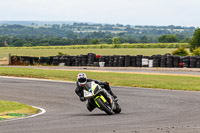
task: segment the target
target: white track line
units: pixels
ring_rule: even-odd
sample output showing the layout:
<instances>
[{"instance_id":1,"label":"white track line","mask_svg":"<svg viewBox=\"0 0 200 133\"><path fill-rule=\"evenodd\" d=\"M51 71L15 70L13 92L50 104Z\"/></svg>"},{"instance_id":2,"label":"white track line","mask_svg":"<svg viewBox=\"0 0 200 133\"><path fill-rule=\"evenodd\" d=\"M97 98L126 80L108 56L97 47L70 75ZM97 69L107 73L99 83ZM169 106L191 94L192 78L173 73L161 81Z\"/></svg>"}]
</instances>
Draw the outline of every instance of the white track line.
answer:
<instances>
[{"instance_id":1,"label":"white track line","mask_svg":"<svg viewBox=\"0 0 200 133\"><path fill-rule=\"evenodd\" d=\"M30 116L19 118L14 119L4 120L0 121L0 122L4 122L18 120L25 119L35 117L43 114L46 113L46 110L42 108L34 106L31 106L40 110L40 112L38 113Z\"/></svg>"},{"instance_id":2,"label":"white track line","mask_svg":"<svg viewBox=\"0 0 200 133\"><path fill-rule=\"evenodd\" d=\"M32 78L21 77L7 76L0 76L0 78L4 78L13 79L18 79L31 80L42 81L55 82L69 83L76 83L72 81L68 81L54 80L46 79Z\"/></svg>"},{"instance_id":3,"label":"white track line","mask_svg":"<svg viewBox=\"0 0 200 133\"><path fill-rule=\"evenodd\" d=\"M73 84L76 82L70 81L65 81L53 80L45 79L31 78L16 77L8 76L0 76L0 78L16 79L33 80L40 81L57 82L68 83L73 83ZM26 117L13 119L5 120L0 121L1 122L11 121L23 119L30 118L41 115L47 112L46 111L46 110L42 108L34 106L31 106L40 110L40 112L39 113Z\"/></svg>"}]
</instances>

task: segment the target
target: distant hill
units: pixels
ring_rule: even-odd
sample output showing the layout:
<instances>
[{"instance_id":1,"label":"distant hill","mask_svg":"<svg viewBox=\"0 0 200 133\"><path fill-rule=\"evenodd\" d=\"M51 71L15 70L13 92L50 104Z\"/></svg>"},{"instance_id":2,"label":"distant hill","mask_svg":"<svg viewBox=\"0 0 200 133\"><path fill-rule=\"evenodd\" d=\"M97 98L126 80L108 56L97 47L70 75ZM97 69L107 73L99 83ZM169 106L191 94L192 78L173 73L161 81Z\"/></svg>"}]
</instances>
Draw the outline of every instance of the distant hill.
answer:
<instances>
[{"instance_id":1,"label":"distant hill","mask_svg":"<svg viewBox=\"0 0 200 133\"><path fill-rule=\"evenodd\" d=\"M11 25L15 25L13 24L22 25L33 25L33 24L37 25L42 26L46 24L50 25L57 24L61 25L64 24L70 24L70 25L74 23L74 21L0 21L0 25L6 25L4 24Z\"/></svg>"}]
</instances>

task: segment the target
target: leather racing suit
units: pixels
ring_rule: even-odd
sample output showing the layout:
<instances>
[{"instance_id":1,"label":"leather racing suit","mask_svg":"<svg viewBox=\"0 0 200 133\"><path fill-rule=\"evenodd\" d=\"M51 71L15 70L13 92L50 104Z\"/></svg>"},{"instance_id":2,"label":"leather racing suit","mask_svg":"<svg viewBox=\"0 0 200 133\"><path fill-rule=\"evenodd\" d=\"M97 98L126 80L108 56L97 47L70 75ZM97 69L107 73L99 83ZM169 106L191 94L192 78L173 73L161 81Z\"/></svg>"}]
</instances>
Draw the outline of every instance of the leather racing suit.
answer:
<instances>
[{"instance_id":1,"label":"leather racing suit","mask_svg":"<svg viewBox=\"0 0 200 133\"><path fill-rule=\"evenodd\" d=\"M112 91L109 85L109 82L102 82L98 80L88 79L87 78L87 82L91 82L93 81L97 84L98 84L107 91L110 95L114 97L114 99L117 99L117 97ZM85 101L87 99L84 99L83 92L84 87L86 87L86 84L85 86L81 86L77 83L79 82L76 82L76 86L75 93L79 96L81 101ZM95 102L91 99L92 100L88 100L87 106L86 104L88 110L91 111L96 107L92 104ZM105 95L107 95L105 90L104 96Z\"/></svg>"}]
</instances>

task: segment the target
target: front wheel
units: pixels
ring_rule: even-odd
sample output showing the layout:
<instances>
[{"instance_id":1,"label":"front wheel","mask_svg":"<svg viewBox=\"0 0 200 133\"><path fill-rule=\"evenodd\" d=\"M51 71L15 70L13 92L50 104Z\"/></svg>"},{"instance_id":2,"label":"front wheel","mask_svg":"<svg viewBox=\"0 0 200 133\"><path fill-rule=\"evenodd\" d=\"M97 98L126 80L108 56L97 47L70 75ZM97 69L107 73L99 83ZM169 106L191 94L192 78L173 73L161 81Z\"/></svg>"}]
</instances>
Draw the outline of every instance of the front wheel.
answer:
<instances>
[{"instance_id":1,"label":"front wheel","mask_svg":"<svg viewBox=\"0 0 200 133\"><path fill-rule=\"evenodd\" d=\"M109 106L105 104L101 99L102 98L97 98L96 100L102 110L103 110L109 115L113 115L114 113L111 108L107 107Z\"/></svg>"}]
</instances>

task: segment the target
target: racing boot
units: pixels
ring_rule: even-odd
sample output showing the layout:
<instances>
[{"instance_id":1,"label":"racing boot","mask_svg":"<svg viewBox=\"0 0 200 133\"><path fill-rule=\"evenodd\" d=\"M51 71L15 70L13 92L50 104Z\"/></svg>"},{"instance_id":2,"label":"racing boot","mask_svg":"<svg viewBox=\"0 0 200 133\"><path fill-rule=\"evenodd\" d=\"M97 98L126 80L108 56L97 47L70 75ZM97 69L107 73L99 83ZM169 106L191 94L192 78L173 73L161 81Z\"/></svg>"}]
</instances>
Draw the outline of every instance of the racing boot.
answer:
<instances>
[{"instance_id":1,"label":"racing boot","mask_svg":"<svg viewBox=\"0 0 200 133\"><path fill-rule=\"evenodd\" d=\"M109 103L110 107L113 109L115 104L114 103L114 97L109 93L105 90L103 89L101 94L104 96Z\"/></svg>"},{"instance_id":2,"label":"racing boot","mask_svg":"<svg viewBox=\"0 0 200 133\"><path fill-rule=\"evenodd\" d=\"M117 97L112 91L109 85L105 85L105 89L109 92L108 93L112 94L110 95L114 97L114 101L118 102L116 101L118 101Z\"/></svg>"}]
</instances>

